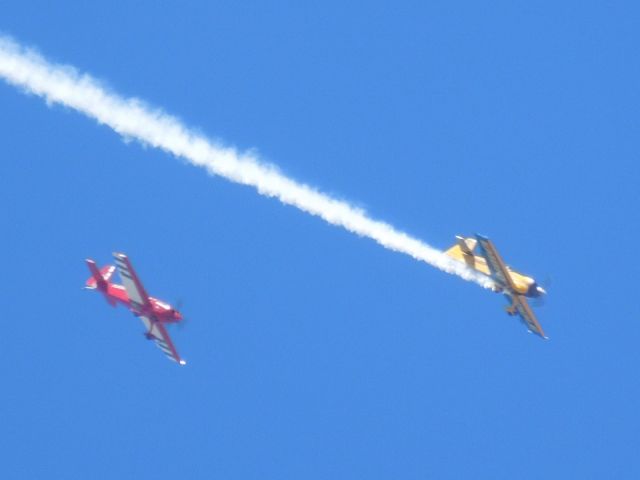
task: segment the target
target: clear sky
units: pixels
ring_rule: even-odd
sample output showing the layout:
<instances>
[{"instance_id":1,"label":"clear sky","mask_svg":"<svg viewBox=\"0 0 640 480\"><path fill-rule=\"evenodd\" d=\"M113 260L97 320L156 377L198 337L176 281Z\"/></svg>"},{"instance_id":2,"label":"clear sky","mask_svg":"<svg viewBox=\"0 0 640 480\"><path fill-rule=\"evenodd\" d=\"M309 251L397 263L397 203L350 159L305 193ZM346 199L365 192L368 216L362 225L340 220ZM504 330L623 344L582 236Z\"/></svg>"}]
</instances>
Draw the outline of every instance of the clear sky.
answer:
<instances>
[{"instance_id":1,"label":"clear sky","mask_svg":"<svg viewBox=\"0 0 640 480\"><path fill-rule=\"evenodd\" d=\"M175 115L204 134L244 150L253 149L288 175L352 203L439 248L449 247L456 234L489 234L510 265L550 283L547 304L535 310L550 340L541 341L503 311L502 297L373 243L156 150L125 142L108 128L0 82L0 222L3 259L0 304L3 313L0 451L2 478L376 479L475 478L638 478L640 308L637 300L638 179L638 9L634 2L427 2L188 2L8 2L1 7L0 31L40 50L47 58L85 70L123 95L139 97ZM88 255L105 264L114 250L127 251L150 293L171 302L182 299L188 323L171 334L188 365L180 369L142 337L142 324L123 308L111 309L97 294L80 289L88 275L83 260Z\"/></svg>"}]
</instances>

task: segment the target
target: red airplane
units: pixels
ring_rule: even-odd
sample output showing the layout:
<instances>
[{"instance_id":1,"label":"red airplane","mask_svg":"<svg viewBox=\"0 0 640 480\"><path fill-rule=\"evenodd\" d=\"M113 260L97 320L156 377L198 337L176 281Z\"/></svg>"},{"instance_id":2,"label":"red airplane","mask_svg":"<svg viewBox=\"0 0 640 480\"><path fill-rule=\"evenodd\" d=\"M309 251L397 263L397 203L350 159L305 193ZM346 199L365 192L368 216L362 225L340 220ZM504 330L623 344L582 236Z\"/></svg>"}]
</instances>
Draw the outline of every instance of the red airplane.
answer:
<instances>
[{"instance_id":1,"label":"red airplane","mask_svg":"<svg viewBox=\"0 0 640 480\"><path fill-rule=\"evenodd\" d=\"M179 355L168 334L165 324L180 322L183 318L180 312L170 305L148 295L126 255L119 253L113 253L116 265L108 265L99 270L92 259L87 259L86 262L92 275L87 281L85 288L98 290L102 293L109 304L114 307L119 303L129 308L133 314L141 319L146 329L145 337L153 341L168 358L182 365L187 363ZM123 284L119 285L109 281L111 277L117 267Z\"/></svg>"}]
</instances>

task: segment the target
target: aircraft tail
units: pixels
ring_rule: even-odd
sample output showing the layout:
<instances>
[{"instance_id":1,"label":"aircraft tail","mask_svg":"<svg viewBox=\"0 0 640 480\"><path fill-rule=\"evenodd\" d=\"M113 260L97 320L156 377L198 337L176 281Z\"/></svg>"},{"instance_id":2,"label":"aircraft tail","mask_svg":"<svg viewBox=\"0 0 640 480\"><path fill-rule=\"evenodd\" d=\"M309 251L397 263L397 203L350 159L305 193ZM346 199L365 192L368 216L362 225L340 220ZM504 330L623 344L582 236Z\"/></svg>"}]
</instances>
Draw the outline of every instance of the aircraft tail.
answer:
<instances>
[{"instance_id":1,"label":"aircraft tail","mask_svg":"<svg viewBox=\"0 0 640 480\"><path fill-rule=\"evenodd\" d=\"M456 236L456 244L444 252L448 256L458 261L465 262L470 268L475 268L476 260L473 252L477 244L477 240L473 238L465 238L461 236Z\"/></svg>"},{"instance_id":2,"label":"aircraft tail","mask_svg":"<svg viewBox=\"0 0 640 480\"><path fill-rule=\"evenodd\" d=\"M95 262L91 259L86 259L87 265L91 273L91 277L86 281L85 286L86 289L97 289L103 293L109 304L115 307L115 302L108 296L106 294L110 279L116 267L112 265L106 265L99 271Z\"/></svg>"},{"instance_id":3,"label":"aircraft tail","mask_svg":"<svg viewBox=\"0 0 640 480\"><path fill-rule=\"evenodd\" d=\"M473 238L465 238L461 236L456 236L456 244L444 252L446 254L455 258L460 258L464 255L473 255L473 251L477 244L477 240Z\"/></svg>"}]
</instances>

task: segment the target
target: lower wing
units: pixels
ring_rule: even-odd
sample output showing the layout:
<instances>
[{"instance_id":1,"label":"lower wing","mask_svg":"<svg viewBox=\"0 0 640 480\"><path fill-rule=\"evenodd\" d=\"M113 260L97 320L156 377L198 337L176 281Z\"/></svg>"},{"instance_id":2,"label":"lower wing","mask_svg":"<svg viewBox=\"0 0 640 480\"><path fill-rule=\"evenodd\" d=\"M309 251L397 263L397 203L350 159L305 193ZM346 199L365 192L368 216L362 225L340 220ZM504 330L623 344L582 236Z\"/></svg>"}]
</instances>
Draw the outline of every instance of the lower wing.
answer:
<instances>
[{"instance_id":1,"label":"lower wing","mask_svg":"<svg viewBox=\"0 0 640 480\"><path fill-rule=\"evenodd\" d=\"M170 337L164 324L163 324L152 317L144 316L139 316L146 328L146 334L149 339L153 340L157 347L171 360L175 361L181 365L185 365L187 362L180 357Z\"/></svg>"},{"instance_id":2,"label":"lower wing","mask_svg":"<svg viewBox=\"0 0 640 480\"><path fill-rule=\"evenodd\" d=\"M545 334L533 311L529 305L525 297L517 294L505 293L506 296L517 313L531 332L536 334L545 339L548 339Z\"/></svg>"}]
</instances>

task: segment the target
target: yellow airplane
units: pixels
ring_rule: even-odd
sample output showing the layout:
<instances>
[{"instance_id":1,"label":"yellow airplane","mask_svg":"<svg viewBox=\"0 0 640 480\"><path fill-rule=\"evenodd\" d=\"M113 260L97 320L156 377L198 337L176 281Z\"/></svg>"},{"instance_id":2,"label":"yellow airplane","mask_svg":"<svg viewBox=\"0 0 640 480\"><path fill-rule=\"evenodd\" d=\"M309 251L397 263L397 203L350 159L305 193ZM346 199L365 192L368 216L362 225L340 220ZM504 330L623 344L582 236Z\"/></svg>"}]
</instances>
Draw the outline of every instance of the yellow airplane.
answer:
<instances>
[{"instance_id":1,"label":"yellow airplane","mask_svg":"<svg viewBox=\"0 0 640 480\"><path fill-rule=\"evenodd\" d=\"M476 234L474 238L464 238L456 235L457 244L444 253L457 261L466 263L470 267L490 277L495 283L494 291L504 293L510 304L506 308L507 313L512 316L517 314L530 331L545 339L547 339L536 317L528 303L525 297L537 298L546 294L545 290L532 278L517 272L508 267L501 258L492 242L482 235ZM479 247L479 255L474 254L475 246Z\"/></svg>"}]
</instances>

